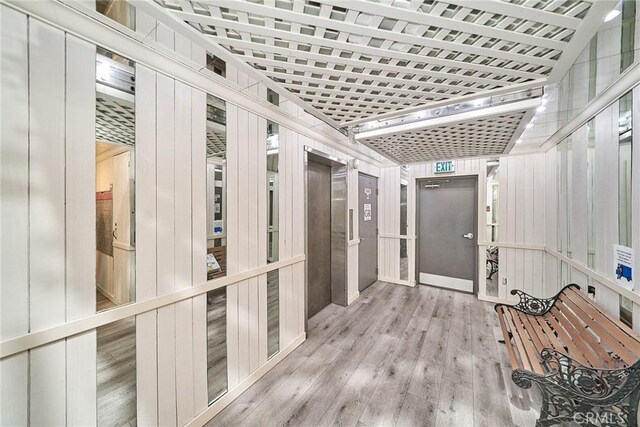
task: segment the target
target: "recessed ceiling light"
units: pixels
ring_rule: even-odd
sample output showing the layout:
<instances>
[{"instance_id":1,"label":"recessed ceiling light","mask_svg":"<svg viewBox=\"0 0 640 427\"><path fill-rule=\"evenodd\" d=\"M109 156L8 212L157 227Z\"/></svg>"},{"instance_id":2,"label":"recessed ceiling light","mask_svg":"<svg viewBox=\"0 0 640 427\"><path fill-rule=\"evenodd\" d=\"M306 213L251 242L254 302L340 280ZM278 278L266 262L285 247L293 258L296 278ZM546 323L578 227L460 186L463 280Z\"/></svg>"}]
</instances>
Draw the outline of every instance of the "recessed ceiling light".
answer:
<instances>
[{"instance_id":1,"label":"recessed ceiling light","mask_svg":"<svg viewBox=\"0 0 640 427\"><path fill-rule=\"evenodd\" d=\"M604 22L608 22L617 17L621 13L620 10L614 9L607 14L604 20Z\"/></svg>"}]
</instances>

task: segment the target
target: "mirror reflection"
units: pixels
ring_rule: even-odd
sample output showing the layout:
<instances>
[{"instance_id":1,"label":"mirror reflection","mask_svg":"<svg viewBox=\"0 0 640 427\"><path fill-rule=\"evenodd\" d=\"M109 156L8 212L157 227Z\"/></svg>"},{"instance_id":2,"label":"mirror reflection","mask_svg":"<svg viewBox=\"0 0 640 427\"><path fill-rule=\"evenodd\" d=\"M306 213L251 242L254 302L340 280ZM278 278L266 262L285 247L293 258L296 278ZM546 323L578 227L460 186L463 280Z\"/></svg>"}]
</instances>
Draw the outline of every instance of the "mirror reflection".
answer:
<instances>
[{"instance_id":1,"label":"mirror reflection","mask_svg":"<svg viewBox=\"0 0 640 427\"><path fill-rule=\"evenodd\" d=\"M133 62L98 47L96 61L96 227L96 310L101 311L135 301L135 112L134 108L135 94L135 74Z\"/></svg>"},{"instance_id":2,"label":"mirror reflection","mask_svg":"<svg viewBox=\"0 0 640 427\"><path fill-rule=\"evenodd\" d=\"M206 125L207 161L206 210L207 222L207 280L226 276L226 173L226 106L224 101L211 95L207 95L207 121Z\"/></svg>"},{"instance_id":3,"label":"mirror reflection","mask_svg":"<svg viewBox=\"0 0 640 427\"><path fill-rule=\"evenodd\" d=\"M226 393L227 389L227 351L226 328L226 287L222 287L207 293L207 378L209 403L212 403Z\"/></svg>"},{"instance_id":4,"label":"mirror reflection","mask_svg":"<svg viewBox=\"0 0 640 427\"><path fill-rule=\"evenodd\" d=\"M487 170L486 199L486 237L487 242L498 242L499 220L499 159L489 159L486 164ZM498 297L499 248L495 245L489 245L486 249L486 292L488 296Z\"/></svg>"},{"instance_id":5,"label":"mirror reflection","mask_svg":"<svg viewBox=\"0 0 640 427\"><path fill-rule=\"evenodd\" d=\"M97 426L127 426L132 427L137 425L136 396L136 331L135 316L126 318L97 328L97 371Z\"/></svg>"},{"instance_id":6,"label":"mirror reflection","mask_svg":"<svg viewBox=\"0 0 640 427\"><path fill-rule=\"evenodd\" d=\"M268 120L267 125L267 237L267 263L275 262L279 260L279 179L279 125ZM271 357L279 351L279 270L274 270L267 273L267 345L268 357ZM275 99L272 92L271 96Z\"/></svg>"},{"instance_id":7,"label":"mirror reflection","mask_svg":"<svg viewBox=\"0 0 640 427\"><path fill-rule=\"evenodd\" d=\"M401 173L400 196L400 236L407 236L408 232L407 213L407 200L408 178L408 167L403 165L400 169ZM400 280L408 280L408 254L407 247L408 239L400 239Z\"/></svg>"},{"instance_id":8,"label":"mirror reflection","mask_svg":"<svg viewBox=\"0 0 640 427\"><path fill-rule=\"evenodd\" d=\"M279 164L279 128L277 123L267 121L267 228L267 263L279 261L279 200L278 196L279 190L278 178Z\"/></svg>"}]
</instances>

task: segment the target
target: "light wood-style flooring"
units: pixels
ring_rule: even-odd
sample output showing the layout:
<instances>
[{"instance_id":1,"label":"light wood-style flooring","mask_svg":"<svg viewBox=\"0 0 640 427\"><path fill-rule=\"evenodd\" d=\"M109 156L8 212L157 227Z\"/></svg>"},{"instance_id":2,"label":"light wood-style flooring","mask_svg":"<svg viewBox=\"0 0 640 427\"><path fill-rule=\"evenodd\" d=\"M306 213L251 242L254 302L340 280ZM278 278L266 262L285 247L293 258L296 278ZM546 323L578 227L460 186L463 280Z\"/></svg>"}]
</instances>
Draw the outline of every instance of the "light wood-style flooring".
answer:
<instances>
[{"instance_id":1,"label":"light wood-style flooring","mask_svg":"<svg viewBox=\"0 0 640 427\"><path fill-rule=\"evenodd\" d=\"M378 282L361 293L359 299L348 308L330 305L310 320L307 340L213 419L209 426L384 426L534 426L540 406L536 393L522 390L512 385L505 347L497 341L502 337L492 304L482 302L470 295L422 286L414 288Z\"/></svg>"}]
</instances>

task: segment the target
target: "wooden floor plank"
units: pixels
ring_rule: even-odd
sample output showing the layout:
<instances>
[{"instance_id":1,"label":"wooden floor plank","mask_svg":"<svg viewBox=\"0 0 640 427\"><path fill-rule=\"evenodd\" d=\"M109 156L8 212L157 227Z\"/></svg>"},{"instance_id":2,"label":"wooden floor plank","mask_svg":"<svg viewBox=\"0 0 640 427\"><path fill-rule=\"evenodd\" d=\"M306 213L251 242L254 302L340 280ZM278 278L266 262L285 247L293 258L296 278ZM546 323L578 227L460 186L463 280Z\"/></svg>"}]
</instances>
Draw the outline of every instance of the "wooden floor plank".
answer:
<instances>
[{"instance_id":1,"label":"wooden floor plank","mask_svg":"<svg viewBox=\"0 0 640 427\"><path fill-rule=\"evenodd\" d=\"M360 298L349 307L329 306L309 322L308 339L210 422L208 426L352 426L363 427L386 426L469 426L534 425L540 406L536 396L515 386L511 380L511 371L505 346L496 342L502 338L498 318L491 305L464 294L422 286L412 288L379 282L362 292Z\"/></svg>"}]
</instances>

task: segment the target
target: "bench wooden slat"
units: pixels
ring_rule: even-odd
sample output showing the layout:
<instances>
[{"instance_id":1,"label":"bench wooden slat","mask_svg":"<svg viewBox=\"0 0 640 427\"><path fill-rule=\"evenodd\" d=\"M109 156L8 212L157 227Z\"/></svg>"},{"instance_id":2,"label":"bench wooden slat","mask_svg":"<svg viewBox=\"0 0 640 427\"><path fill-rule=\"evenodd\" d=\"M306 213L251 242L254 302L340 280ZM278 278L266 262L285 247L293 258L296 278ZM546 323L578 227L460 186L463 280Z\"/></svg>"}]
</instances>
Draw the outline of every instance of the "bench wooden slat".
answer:
<instances>
[{"instance_id":1,"label":"bench wooden slat","mask_svg":"<svg viewBox=\"0 0 640 427\"><path fill-rule=\"evenodd\" d=\"M551 311L545 314L545 318L549 323L550 327L557 333L559 338L564 345L564 346L568 348L569 355L580 363L584 365L588 365L587 361L571 338L560 324L558 320Z\"/></svg>"},{"instance_id":2,"label":"bench wooden slat","mask_svg":"<svg viewBox=\"0 0 640 427\"><path fill-rule=\"evenodd\" d=\"M602 367L602 362L603 363L591 346L589 344L587 340L588 339L582 326L578 321L578 325L574 324L573 320L577 321L565 305L561 305L566 309L561 311L558 307L559 303L551 309L551 310L556 318L564 328L568 334L572 339L572 341L592 367Z\"/></svg>"},{"instance_id":3,"label":"bench wooden slat","mask_svg":"<svg viewBox=\"0 0 640 427\"><path fill-rule=\"evenodd\" d=\"M635 333L620 321L615 319L608 313L595 304L584 294L574 289L570 289L571 292L566 294L575 302L580 301L583 307L587 307L589 315L593 317L597 322L603 325L606 323L611 325L611 328L606 328L608 332L612 335L631 352L636 355L635 359L626 362L630 364L635 362L640 354L640 342Z\"/></svg>"},{"instance_id":4,"label":"bench wooden slat","mask_svg":"<svg viewBox=\"0 0 640 427\"><path fill-rule=\"evenodd\" d=\"M567 297L564 296L559 299L563 306L570 308L574 316L589 329L583 329L583 336L588 342L591 347L596 353L606 368L621 368L620 364L615 362L605 350L601 342L603 339L596 329L601 329L597 324L594 329L594 320L589 316L579 307ZM593 331L596 335L595 335L589 331Z\"/></svg>"},{"instance_id":5,"label":"bench wooden slat","mask_svg":"<svg viewBox=\"0 0 640 427\"><path fill-rule=\"evenodd\" d=\"M545 349L545 344L543 341L545 335L541 333L542 331L541 327L537 324L533 324L529 316L523 313L519 313L520 320L522 321L527 331L533 342L537 352L539 354L544 347ZM550 347L547 344L546 347Z\"/></svg>"},{"instance_id":6,"label":"bench wooden slat","mask_svg":"<svg viewBox=\"0 0 640 427\"><path fill-rule=\"evenodd\" d=\"M540 363L539 356L536 352L531 340L529 338L522 325L521 321L519 321L518 311L512 309L508 311L507 321L510 322L510 327L518 333L513 335L513 336L519 351L521 360L523 361L524 368L526 369L542 375L544 371Z\"/></svg>"},{"instance_id":7,"label":"bench wooden slat","mask_svg":"<svg viewBox=\"0 0 640 427\"><path fill-rule=\"evenodd\" d=\"M566 296L579 306L586 315L592 319L592 327L596 332L602 341L626 363L630 365L637 361L640 354L640 349L636 352L630 348L634 339L626 334L620 329L615 327L611 318L606 316L592 304L573 293Z\"/></svg>"},{"instance_id":8,"label":"bench wooden slat","mask_svg":"<svg viewBox=\"0 0 640 427\"><path fill-rule=\"evenodd\" d=\"M556 335L552 330L549 325L544 316L533 316L533 321L537 323L542 329L542 335L544 335L550 343L550 347L554 349L563 353L567 352L564 345L560 341Z\"/></svg>"},{"instance_id":9,"label":"bench wooden slat","mask_svg":"<svg viewBox=\"0 0 640 427\"><path fill-rule=\"evenodd\" d=\"M509 332L507 329L505 322L505 312L504 307L500 306L497 311L500 323L509 359L513 369L517 369L520 367L517 362L513 347L511 346L513 345L509 337Z\"/></svg>"}]
</instances>

